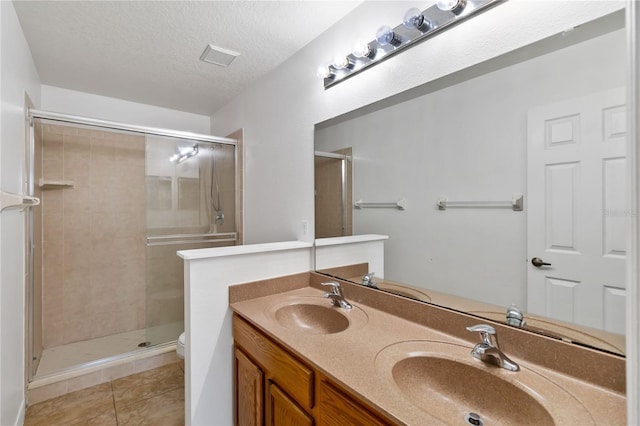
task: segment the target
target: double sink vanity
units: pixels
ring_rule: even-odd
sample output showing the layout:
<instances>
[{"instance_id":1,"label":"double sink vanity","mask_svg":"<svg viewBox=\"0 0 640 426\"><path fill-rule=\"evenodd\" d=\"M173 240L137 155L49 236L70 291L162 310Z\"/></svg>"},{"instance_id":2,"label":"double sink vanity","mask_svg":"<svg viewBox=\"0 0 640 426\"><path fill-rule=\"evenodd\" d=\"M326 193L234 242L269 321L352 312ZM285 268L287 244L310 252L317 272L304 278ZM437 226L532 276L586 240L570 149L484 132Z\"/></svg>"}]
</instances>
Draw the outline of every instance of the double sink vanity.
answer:
<instances>
[{"instance_id":1,"label":"double sink vanity","mask_svg":"<svg viewBox=\"0 0 640 426\"><path fill-rule=\"evenodd\" d=\"M592 425L625 425L625 362L623 357L581 347L451 310L410 300L342 280L334 280L319 273L305 273L229 287L229 295L232 312L235 353L235 424L365 425L388 424L423 425L427 424ZM514 367L501 361L503 355Z\"/></svg>"}]
</instances>

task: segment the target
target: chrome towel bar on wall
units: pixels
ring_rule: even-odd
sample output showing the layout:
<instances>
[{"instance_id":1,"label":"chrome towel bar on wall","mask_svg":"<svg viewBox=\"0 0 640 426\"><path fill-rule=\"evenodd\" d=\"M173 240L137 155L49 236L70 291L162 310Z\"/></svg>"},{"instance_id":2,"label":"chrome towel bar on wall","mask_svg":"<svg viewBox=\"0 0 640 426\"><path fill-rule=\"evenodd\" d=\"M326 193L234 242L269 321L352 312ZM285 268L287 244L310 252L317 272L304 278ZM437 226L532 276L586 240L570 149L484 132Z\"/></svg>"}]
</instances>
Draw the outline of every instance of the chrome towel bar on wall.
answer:
<instances>
[{"instance_id":1,"label":"chrome towel bar on wall","mask_svg":"<svg viewBox=\"0 0 640 426\"><path fill-rule=\"evenodd\" d=\"M445 197L440 197L437 202L438 210L445 210L448 208L510 208L514 211L523 211L523 194L514 194L510 201L450 201Z\"/></svg>"}]
</instances>

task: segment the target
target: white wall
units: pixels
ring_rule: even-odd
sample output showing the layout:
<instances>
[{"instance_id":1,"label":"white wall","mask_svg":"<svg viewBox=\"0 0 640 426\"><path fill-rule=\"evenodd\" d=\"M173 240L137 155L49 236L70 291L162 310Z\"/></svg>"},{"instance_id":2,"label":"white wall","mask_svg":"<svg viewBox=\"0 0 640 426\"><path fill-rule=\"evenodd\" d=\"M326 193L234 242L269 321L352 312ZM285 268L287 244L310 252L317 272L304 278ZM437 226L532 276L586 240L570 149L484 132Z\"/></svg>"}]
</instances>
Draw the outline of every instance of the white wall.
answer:
<instances>
[{"instance_id":1,"label":"white wall","mask_svg":"<svg viewBox=\"0 0 640 426\"><path fill-rule=\"evenodd\" d=\"M364 263L368 263L368 272L375 272L375 278L381 279L385 278L385 242L386 244L389 236L372 234L366 235L360 235L355 236L337 237L317 239L315 242L315 269L319 271L326 269L342 266Z\"/></svg>"},{"instance_id":2,"label":"white wall","mask_svg":"<svg viewBox=\"0 0 640 426\"><path fill-rule=\"evenodd\" d=\"M312 243L290 242L182 251L178 254L185 259L185 417L187 425L229 426L233 424L233 345L231 313L228 307L228 289L230 285L305 272L312 269L313 261Z\"/></svg>"},{"instance_id":3,"label":"white wall","mask_svg":"<svg viewBox=\"0 0 640 426\"><path fill-rule=\"evenodd\" d=\"M24 213L13 209L3 211L0 215L0 353L0 424L5 425L22 424L25 404L25 342L24 337L25 315L24 258ZM40 81L28 46L24 37L12 2L2 0L0 4L1 78L1 113L0 140L1 178L2 190L15 193L23 193L23 180L25 176L25 92L37 106L40 101Z\"/></svg>"},{"instance_id":4,"label":"white wall","mask_svg":"<svg viewBox=\"0 0 640 426\"><path fill-rule=\"evenodd\" d=\"M628 71L629 85L627 95L627 99L629 107L629 142L628 155L630 167L628 167L628 177L631 183L629 205L630 211L636 213L630 215L630 233L632 237L629 246L630 260L627 264L627 295L626 318L627 334L626 345L627 361L626 365L627 401L627 424L632 425L640 423L640 308L640 289L638 284L640 279L640 252L639 248L640 234L640 199L639 195L640 185L640 118L640 57L639 53L640 43L640 5L633 0L629 0L626 14L629 31L629 62Z\"/></svg>"},{"instance_id":5,"label":"white wall","mask_svg":"<svg viewBox=\"0 0 640 426\"><path fill-rule=\"evenodd\" d=\"M210 117L144 104L51 86L42 85L42 103L40 109L79 116L150 127L155 127L210 135Z\"/></svg>"},{"instance_id":6,"label":"white wall","mask_svg":"<svg viewBox=\"0 0 640 426\"><path fill-rule=\"evenodd\" d=\"M625 2L604 2L511 0L494 8L325 91L316 72L318 66L329 63L334 56L349 52L358 41L369 41L378 27L385 23L396 26L409 6L425 7L424 2L367 1L279 67L217 112L212 118L212 132L225 135L240 127L244 128L245 156L245 234L247 243L252 243L296 239L300 220L313 220L313 140L314 124L366 105L499 55L623 7Z\"/></svg>"},{"instance_id":7,"label":"white wall","mask_svg":"<svg viewBox=\"0 0 640 426\"><path fill-rule=\"evenodd\" d=\"M349 147L353 150L354 198L366 201L394 201L403 196L408 202L407 210L385 209L353 210L355 235L381 232L390 235L385 247L385 278L502 306L517 305L526 307L527 214L506 209L450 209L445 212L437 210L436 201L441 195L453 200L510 200L514 193L525 194L525 206L527 201L527 113L531 108L606 90L625 86L625 33L623 29L535 58L355 118L317 129L315 139L316 149L329 152Z\"/></svg>"}]
</instances>

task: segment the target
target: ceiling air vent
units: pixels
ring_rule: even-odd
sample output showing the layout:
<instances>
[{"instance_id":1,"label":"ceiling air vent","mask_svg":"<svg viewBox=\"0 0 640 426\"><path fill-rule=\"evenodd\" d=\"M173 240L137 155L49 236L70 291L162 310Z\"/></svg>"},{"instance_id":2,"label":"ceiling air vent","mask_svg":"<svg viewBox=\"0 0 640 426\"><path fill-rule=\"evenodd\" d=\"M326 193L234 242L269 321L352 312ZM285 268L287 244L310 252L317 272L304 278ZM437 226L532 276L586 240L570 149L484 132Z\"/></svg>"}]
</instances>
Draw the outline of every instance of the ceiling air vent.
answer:
<instances>
[{"instance_id":1,"label":"ceiling air vent","mask_svg":"<svg viewBox=\"0 0 640 426\"><path fill-rule=\"evenodd\" d=\"M224 67L228 67L233 61L236 57L240 55L239 53L218 47L209 44L205 49L201 56L200 55L200 60L220 66Z\"/></svg>"}]
</instances>

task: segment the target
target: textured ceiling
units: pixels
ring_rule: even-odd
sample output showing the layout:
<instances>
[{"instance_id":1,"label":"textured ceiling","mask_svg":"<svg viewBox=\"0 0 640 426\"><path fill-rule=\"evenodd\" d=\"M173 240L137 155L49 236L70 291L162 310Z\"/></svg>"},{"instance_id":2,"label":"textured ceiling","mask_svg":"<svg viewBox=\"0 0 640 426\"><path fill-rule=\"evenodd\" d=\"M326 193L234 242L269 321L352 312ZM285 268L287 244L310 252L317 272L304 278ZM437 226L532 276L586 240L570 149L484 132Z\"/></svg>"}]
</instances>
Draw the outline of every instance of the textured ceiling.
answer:
<instances>
[{"instance_id":1,"label":"textured ceiling","mask_svg":"<svg viewBox=\"0 0 640 426\"><path fill-rule=\"evenodd\" d=\"M356 7L362 1L13 1L43 84L206 115L210 115L258 79L272 70ZM208 43L242 54L227 69L198 60Z\"/></svg>"}]
</instances>

